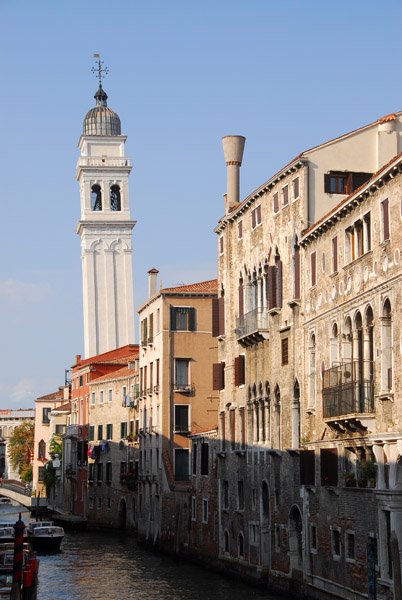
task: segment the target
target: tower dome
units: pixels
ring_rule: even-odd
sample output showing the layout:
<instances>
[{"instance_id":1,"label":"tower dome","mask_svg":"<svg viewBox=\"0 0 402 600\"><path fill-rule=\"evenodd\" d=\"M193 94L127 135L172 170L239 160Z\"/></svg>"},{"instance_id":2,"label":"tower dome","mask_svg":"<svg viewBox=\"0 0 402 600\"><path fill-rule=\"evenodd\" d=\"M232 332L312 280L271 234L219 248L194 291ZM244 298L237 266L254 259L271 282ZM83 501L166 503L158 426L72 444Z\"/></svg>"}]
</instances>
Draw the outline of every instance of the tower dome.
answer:
<instances>
[{"instance_id":1,"label":"tower dome","mask_svg":"<svg viewBox=\"0 0 402 600\"><path fill-rule=\"evenodd\" d=\"M87 113L83 122L83 135L108 136L112 136L121 135L121 126L120 119L116 113L111 109L107 107L107 95L100 83L99 88L94 96L97 105Z\"/></svg>"}]
</instances>

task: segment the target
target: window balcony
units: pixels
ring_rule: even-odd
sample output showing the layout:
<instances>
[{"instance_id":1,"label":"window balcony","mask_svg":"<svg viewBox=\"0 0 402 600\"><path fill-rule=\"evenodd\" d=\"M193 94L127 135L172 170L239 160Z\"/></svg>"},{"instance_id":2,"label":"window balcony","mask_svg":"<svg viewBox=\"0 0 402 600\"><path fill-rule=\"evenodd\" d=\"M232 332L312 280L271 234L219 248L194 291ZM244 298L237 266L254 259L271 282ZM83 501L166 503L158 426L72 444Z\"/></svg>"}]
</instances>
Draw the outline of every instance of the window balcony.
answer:
<instances>
[{"instance_id":1,"label":"window balcony","mask_svg":"<svg viewBox=\"0 0 402 600\"><path fill-rule=\"evenodd\" d=\"M173 386L174 391L176 392L189 393L193 391L193 388L191 384L189 384L175 383Z\"/></svg>"},{"instance_id":2,"label":"window balcony","mask_svg":"<svg viewBox=\"0 0 402 600\"><path fill-rule=\"evenodd\" d=\"M238 318L236 324L236 337L238 342L245 347L255 344L268 338L269 334L269 317L267 309L263 307L259 307Z\"/></svg>"},{"instance_id":3,"label":"window balcony","mask_svg":"<svg viewBox=\"0 0 402 600\"><path fill-rule=\"evenodd\" d=\"M369 361L355 361L347 363L342 363L323 372L323 417L337 428L345 428L354 431L362 428L361 419L363 415L370 416L375 412L374 399L374 378L373 363Z\"/></svg>"}]
</instances>

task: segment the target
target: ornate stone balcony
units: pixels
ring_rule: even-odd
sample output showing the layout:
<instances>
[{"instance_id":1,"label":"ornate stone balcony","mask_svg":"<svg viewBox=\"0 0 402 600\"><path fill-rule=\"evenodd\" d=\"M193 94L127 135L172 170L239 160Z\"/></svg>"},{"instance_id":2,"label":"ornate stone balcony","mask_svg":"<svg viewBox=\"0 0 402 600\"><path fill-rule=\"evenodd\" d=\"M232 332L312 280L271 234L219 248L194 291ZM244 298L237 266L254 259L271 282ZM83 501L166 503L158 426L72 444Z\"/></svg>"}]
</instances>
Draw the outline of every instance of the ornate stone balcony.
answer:
<instances>
[{"instance_id":1,"label":"ornate stone balcony","mask_svg":"<svg viewBox=\"0 0 402 600\"><path fill-rule=\"evenodd\" d=\"M242 346L246 347L269 338L269 330L268 326L269 322L269 317L267 308L259 307L238 318L237 317L236 330L235 329L237 340Z\"/></svg>"}]
</instances>

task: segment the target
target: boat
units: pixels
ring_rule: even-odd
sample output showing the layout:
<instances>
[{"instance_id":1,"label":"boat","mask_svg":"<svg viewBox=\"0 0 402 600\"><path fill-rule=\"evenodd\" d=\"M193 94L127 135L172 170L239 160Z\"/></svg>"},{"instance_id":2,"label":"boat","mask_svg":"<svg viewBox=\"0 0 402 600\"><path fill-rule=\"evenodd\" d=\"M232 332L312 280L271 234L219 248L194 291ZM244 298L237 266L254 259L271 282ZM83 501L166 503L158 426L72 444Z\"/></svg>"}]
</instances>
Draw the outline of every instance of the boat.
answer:
<instances>
[{"instance_id":1,"label":"boat","mask_svg":"<svg viewBox=\"0 0 402 600\"><path fill-rule=\"evenodd\" d=\"M8 506L12 504L10 498L4 497L0 497L0 508L4 506Z\"/></svg>"},{"instance_id":2,"label":"boat","mask_svg":"<svg viewBox=\"0 0 402 600\"><path fill-rule=\"evenodd\" d=\"M13 582L14 547L14 543L0 546L0 599L10 599L12 590ZM29 544L25 543L23 545L23 556L22 575L25 583L29 585L29 589L31 593L32 598L36 597L36 587L39 564L39 560L36 559ZM32 575L27 577L27 581L25 582L25 574L28 574L29 570Z\"/></svg>"},{"instance_id":3,"label":"boat","mask_svg":"<svg viewBox=\"0 0 402 600\"><path fill-rule=\"evenodd\" d=\"M15 532L14 528L10 523L8 527L1 527L0 530L0 544L9 543L14 543Z\"/></svg>"},{"instance_id":4,"label":"boat","mask_svg":"<svg viewBox=\"0 0 402 600\"><path fill-rule=\"evenodd\" d=\"M50 527L55 525L54 521L36 521L34 522L30 522L27 527L26 530L28 537L32 536L34 531L37 527ZM0 523L0 528L1 526L1 521Z\"/></svg>"},{"instance_id":5,"label":"boat","mask_svg":"<svg viewBox=\"0 0 402 600\"><path fill-rule=\"evenodd\" d=\"M32 533L28 534L29 541L35 551L46 553L52 553L60 550L61 543L64 537L64 528L54 525L44 526L43 523L35 523L37 526L32 529Z\"/></svg>"}]
</instances>

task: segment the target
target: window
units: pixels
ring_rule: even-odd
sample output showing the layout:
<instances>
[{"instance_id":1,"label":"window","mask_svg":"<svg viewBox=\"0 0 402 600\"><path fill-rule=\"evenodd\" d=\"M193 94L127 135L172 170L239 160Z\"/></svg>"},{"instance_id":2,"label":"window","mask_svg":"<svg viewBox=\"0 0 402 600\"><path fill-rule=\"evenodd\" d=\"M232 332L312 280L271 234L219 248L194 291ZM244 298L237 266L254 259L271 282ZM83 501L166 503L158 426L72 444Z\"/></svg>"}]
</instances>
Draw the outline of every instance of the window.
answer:
<instances>
[{"instance_id":1,"label":"window","mask_svg":"<svg viewBox=\"0 0 402 600\"><path fill-rule=\"evenodd\" d=\"M250 523L250 545L258 546L259 544L259 539L258 524L256 523Z\"/></svg>"},{"instance_id":2,"label":"window","mask_svg":"<svg viewBox=\"0 0 402 600\"><path fill-rule=\"evenodd\" d=\"M106 439L108 440L112 440L113 434L113 424L107 424L106 427Z\"/></svg>"},{"instance_id":3,"label":"window","mask_svg":"<svg viewBox=\"0 0 402 600\"><path fill-rule=\"evenodd\" d=\"M91 392L91 405L95 405L95 392Z\"/></svg>"},{"instance_id":4,"label":"window","mask_svg":"<svg viewBox=\"0 0 402 600\"><path fill-rule=\"evenodd\" d=\"M43 408L42 411L42 424L49 424L50 422L49 415L52 409L50 408Z\"/></svg>"},{"instance_id":5,"label":"window","mask_svg":"<svg viewBox=\"0 0 402 600\"><path fill-rule=\"evenodd\" d=\"M127 435L127 422L121 422L121 439L125 438Z\"/></svg>"},{"instance_id":6,"label":"window","mask_svg":"<svg viewBox=\"0 0 402 600\"><path fill-rule=\"evenodd\" d=\"M225 310L224 297L223 295L218 298L214 298L212 301L212 334L214 337L223 336L225 333Z\"/></svg>"},{"instance_id":7,"label":"window","mask_svg":"<svg viewBox=\"0 0 402 600\"><path fill-rule=\"evenodd\" d=\"M112 462L107 462L106 465L106 482L111 482L112 480Z\"/></svg>"},{"instance_id":8,"label":"window","mask_svg":"<svg viewBox=\"0 0 402 600\"><path fill-rule=\"evenodd\" d=\"M177 391L190 391L189 376L189 367L190 367L188 359L175 359L175 374L174 389Z\"/></svg>"},{"instance_id":9,"label":"window","mask_svg":"<svg viewBox=\"0 0 402 600\"><path fill-rule=\"evenodd\" d=\"M103 463L98 463L97 466L97 480L98 482L102 482L103 480Z\"/></svg>"},{"instance_id":10,"label":"window","mask_svg":"<svg viewBox=\"0 0 402 600\"><path fill-rule=\"evenodd\" d=\"M114 390L110 389L108 391L108 402L112 402L113 396L113 391Z\"/></svg>"},{"instance_id":11,"label":"window","mask_svg":"<svg viewBox=\"0 0 402 600\"><path fill-rule=\"evenodd\" d=\"M103 390L100 390L99 395L99 404L102 405L104 400L104 394Z\"/></svg>"},{"instance_id":12,"label":"window","mask_svg":"<svg viewBox=\"0 0 402 600\"><path fill-rule=\"evenodd\" d=\"M282 262L279 255L278 251L276 248L275 260L275 264L268 267L268 306L269 310L281 308L282 306Z\"/></svg>"},{"instance_id":13,"label":"window","mask_svg":"<svg viewBox=\"0 0 402 600\"><path fill-rule=\"evenodd\" d=\"M278 213L279 209L279 196L278 192L276 192L273 197L273 209L274 213Z\"/></svg>"},{"instance_id":14,"label":"window","mask_svg":"<svg viewBox=\"0 0 402 600\"><path fill-rule=\"evenodd\" d=\"M196 499L197 498L193 497L191 499L191 515L192 521L195 521L196 519Z\"/></svg>"},{"instance_id":15,"label":"window","mask_svg":"<svg viewBox=\"0 0 402 600\"><path fill-rule=\"evenodd\" d=\"M102 209L102 204L101 189L99 185L93 185L91 189L91 210L94 211L101 211Z\"/></svg>"},{"instance_id":16,"label":"window","mask_svg":"<svg viewBox=\"0 0 402 600\"><path fill-rule=\"evenodd\" d=\"M207 476L209 473L209 444L205 442L204 441L201 445L201 475L203 475Z\"/></svg>"},{"instance_id":17,"label":"window","mask_svg":"<svg viewBox=\"0 0 402 600\"><path fill-rule=\"evenodd\" d=\"M340 558L341 554L341 532L340 528L336 527L331 527L331 545L333 558Z\"/></svg>"},{"instance_id":18,"label":"window","mask_svg":"<svg viewBox=\"0 0 402 600\"><path fill-rule=\"evenodd\" d=\"M159 389L159 376L160 368L159 370L160 364L160 359L157 359L156 362L156 385Z\"/></svg>"},{"instance_id":19,"label":"window","mask_svg":"<svg viewBox=\"0 0 402 600\"><path fill-rule=\"evenodd\" d=\"M197 451L198 445L197 443L193 441L192 450L192 474L195 475L197 474Z\"/></svg>"},{"instance_id":20,"label":"window","mask_svg":"<svg viewBox=\"0 0 402 600\"><path fill-rule=\"evenodd\" d=\"M311 287L314 287L316 284L316 251L312 252L310 256L311 276Z\"/></svg>"},{"instance_id":21,"label":"window","mask_svg":"<svg viewBox=\"0 0 402 600\"><path fill-rule=\"evenodd\" d=\"M338 249L337 236L335 236L332 240L332 273L336 273L338 270Z\"/></svg>"},{"instance_id":22,"label":"window","mask_svg":"<svg viewBox=\"0 0 402 600\"><path fill-rule=\"evenodd\" d=\"M288 185L286 185L282 190L282 202L284 206L288 204L289 200L289 192Z\"/></svg>"},{"instance_id":23,"label":"window","mask_svg":"<svg viewBox=\"0 0 402 600\"><path fill-rule=\"evenodd\" d=\"M237 509L240 510L244 510L244 485L242 479L238 481L237 489L238 493L237 498Z\"/></svg>"},{"instance_id":24,"label":"window","mask_svg":"<svg viewBox=\"0 0 402 600\"><path fill-rule=\"evenodd\" d=\"M245 356L243 355L239 355L241 356L235 357L235 386L240 386L245 384Z\"/></svg>"},{"instance_id":25,"label":"window","mask_svg":"<svg viewBox=\"0 0 402 600\"><path fill-rule=\"evenodd\" d=\"M171 331L195 331L195 309L191 307L171 307Z\"/></svg>"},{"instance_id":26,"label":"window","mask_svg":"<svg viewBox=\"0 0 402 600\"><path fill-rule=\"evenodd\" d=\"M384 241L388 240L390 236L389 217L389 201L390 200L386 199L381 202L381 232L382 236L381 240Z\"/></svg>"},{"instance_id":27,"label":"window","mask_svg":"<svg viewBox=\"0 0 402 600\"><path fill-rule=\"evenodd\" d=\"M206 499L204 498L202 502L202 522L204 523L208 523L208 499Z\"/></svg>"},{"instance_id":28,"label":"window","mask_svg":"<svg viewBox=\"0 0 402 600\"><path fill-rule=\"evenodd\" d=\"M97 497L97 508L100 509L102 508L102 497Z\"/></svg>"},{"instance_id":29,"label":"window","mask_svg":"<svg viewBox=\"0 0 402 600\"><path fill-rule=\"evenodd\" d=\"M225 385L225 380L224 376L225 368L225 364L226 363L222 362L221 363L217 363L213 364L213 390L220 390L224 389Z\"/></svg>"},{"instance_id":30,"label":"window","mask_svg":"<svg viewBox=\"0 0 402 600\"><path fill-rule=\"evenodd\" d=\"M259 205L251 211L251 228L253 229L262 222L261 205Z\"/></svg>"},{"instance_id":31,"label":"window","mask_svg":"<svg viewBox=\"0 0 402 600\"><path fill-rule=\"evenodd\" d=\"M86 376L86 384L90 383L89 382L89 373L87 373Z\"/></svg>"},{"instance_id":32,"label":"window","mask_svg":"<svg viewBox=\"0 0 402 600\"><path fill-rule=\"evenodd\" d=\"M294 247L293 264L293 291L295 300L300 298L300 247L296 238Z\"/></svg>"},{"instance_id":33,"label":"window","mask_svg":"<svg viewBox=\"0 0 402 600\"><path fill-rule=\"evenodd\" d=\"M83 385L83 377L84 376L80 375L79 380L79 386L82 387Z\"/></svg>"},{"instance_id":34,"label":"window","mask_svg":"<svg viewBox=\"0 0 402 600\"><path fill-rule=\"evenodd\" d=\"M94 441L94 433L95 427L92 425L89 426L88 440L90 441Z\"/></svg>"},{"instance_id":35,"label":"window","mask_svg":"<svg viewBox=\"0 0 402 600\"><path fill-rule=\"evenodd\" d=\"M141 321L141 344L142 346L146 346L147 344L147 337L148 339L147 332L148 331L147 324L147 318L146 318Z\"/></svg>"},{"instance_id":36,"label":"window","mask_svg":"<svg viewBox=\"0 0 402 600\"><path fill-rule=\"evenodd\" d=\"M65 433L66 431L66 425L56 425L55 428L55 432L57 435L61 435Z\"/></svg>"},{"instance_id":37,"label":"window","mask_svg":"<svg viewBox=\"0 0 402 600\"><path fill-rule=\"evenodd\" d=\"M338 464L337 449L321 449L320 453L321 461L321 485L326 486L337 486L338 482Z\"/></svg>"},{"instance_id":38,"label":"window","mask_svg":"<svg viewBox=\"0 0 402 600\"><path fill-rule=\"evenodd\" d=\"M245 418L245 409L246 408L243 407L239 408L239 437L242 450L243 449L245 448L245 437L246 433Z\"/></svg>"},{"instance_id":39,"label":"window","mask_svg":"<svg viewBox=\"0 0 402 600\"><path fill-rule=\"evenodd\" d=\"M39 482L43 482L44 480L44 467L42 466L43 467L38 467L38 480Z\"/></svg>"},{"instance_id":40,"label":"window","mask_svg":"<svg viewBox=\"0 0 402 600\"><path fill-rule=\"evenodd\" d=\"M227 530L225 530L224 533L224 538L223 543L224 551L225 553L229 553L229 547L230 549L229 542L229 534Z\"/></svg>"},{"instance_id":41,"label":"window","mask_svg":"<svg viewBox=\"0 0 402 600\"><path fill-rule=\"evenodd\" d=\"M315 485L315 454L314 450L300 450L300 485Z\"/></svg>"},{"instance_id":42,"label":"window","mask_svg":"<svg viewBox=\"0 0 402 600\"><path fill-rule=\"evenodd\" d=\"M371 173L355 172L347 172L331 171L324 175L324 189L325 193L334 194L350 194L369 180L372 174Z\"/></svg>"},{"instance_id":43,"label":"window","mask_svg":"<svg viewBox=\"0 0 402 600\"><path fill-rule=\"evenodd\" d=\"M314 524L310 523L310 549L313 553L317 552L317 528L316 524Z\"/></svg>"},{"instance_id":44,"label":"window","mask_svg":"<svg viewBox=\"0 0 402 600\"><path fill-rule=\"evenodd\" d=\"M238 238L239 240L242 239L243 235L243 226L242 221L239 221L238 224Z\"/></svg>"},{"instance_id":45,"label":"window","mask_svg":"<svg viewBox=\"0 0 402 600\"><path fill-rule=\"evenodd\" d=\"M224 250L224 244L223 237L222 235L219 239L219 250L220 254L223 254Z\"/></svg>"},{"instance_id":46,"label":"window","mask_svg":"<svg viewBox=\"0 0 402 600\"><path fill-rule=\"evenodd\" d=\"M226 480L224 480L222 486L222 508L227 509L229 508L229 482Z\"/></svg>"},{"instance_id":47,"label":"window","mask_svg":"<svg viewBox=\"0 0 402 600\"><path fill-rule=\"evenodd\" d=\"M238 540L238 554L239 558L244 558L244 537L242 533L239 533Z\"/></svg>"},{"instance_id":48,"label":"window","mask_svg":"<svg viewBox=\"0 0 402 600\"><path fill-rule=\"evenodd\" d=\"M189 429L189 405L175 405L175 430L174 428L175 433L188 433Z\"/></svg>"},{"instance_id":49,"label":"window","mask_svg":"<svg viewBox=\"0 0 402 600\"><path fill-rule=\"evenodd\" d=\"M345 543L346 541L345 548L346 560L351 562L355 562L355 536L354 532L348 532L347 530L345 537Z\"/></svg>"},{"instance_id":50,"label":"window","mask_svg":"<svg viewBox=\"0 0 402 600\"><path fill-rule=\"evenodd\" d=\"M91 482L93 482L94 478L94 471L95 463L90 463L88 466L88 480Z\"/></svg>"},{"instance_id":51,"label":"window","mask_svg":"<svg viewBox=\"0 0 402 600\"><path fill-rule=\"evenodd\" d=\"M294 179L292 183L293 183L293 198L296 199L298 198L300 194L299 185L299 177L298 177Z\"/></svg>"},{"instance_id":52,"label":"window","mask_svg":"<svg viewBox=\"0 0 402 600\"><path fill-rule=\"evenodd\" d=\"M153 343L153 314L152 312L149 316L149 326L148 339L148 343L151 344Z\"/></svg>"},{"instance_id":53,"label":"window","mask_svg":"<svg viewBox=\"0 0 402 600\"><path fill-rule=\"evenodd\" d=\"M189 451L186 449L175 449L174 452L174 476L176 481L188 481L189 477Z\"/></svg>"},{"instance_id":54,"label":"window","mask_svg":"<svg viewBox=\"0 0 402 600\"><path fill-rule=\"evenodd\" d=\"M103 440L103 425L98 425L98 440Z\"/></svg>"},{"instance_id":55,"label":"window","mask_svg":"<svg viewBox=\"0 0 402 600\"><path fill-rule=\"evenodd\" d=\"M287 337L282 339L281 340L281 362L282 366L288 365L288 346L289 338Z\"/></svg>"},{"instance_id":56,"label":"window","mask_svg":"<svg viewBox=\"0 0 402 600\"><path fill-rule=\"evenodd\" d=\"M43 439L39 442L38 447L38 457L39 459L44 458L46 458L46 444Z\"/></svg>"},{"instance_id":57,"label":"window","mask_svg":"<svg viewBox=\"0 0 402 600\"><path fill-rule=\"evenodd\" d=\"M281 548L281 528L279 524L275 524L275 528L274 532L275 538L275 552L280 552Z\"/></svg>"},{"instance_id":58,"label":"window","mask_svg":"<svg viewBox=\"0 0 402 600\"><path fill-rule=\"evenodd\" d=\"M117 185L112 185L110 191L110 207L111 211L121 211L121 206L120 187Z\"/></svg>"}]
</instances>

